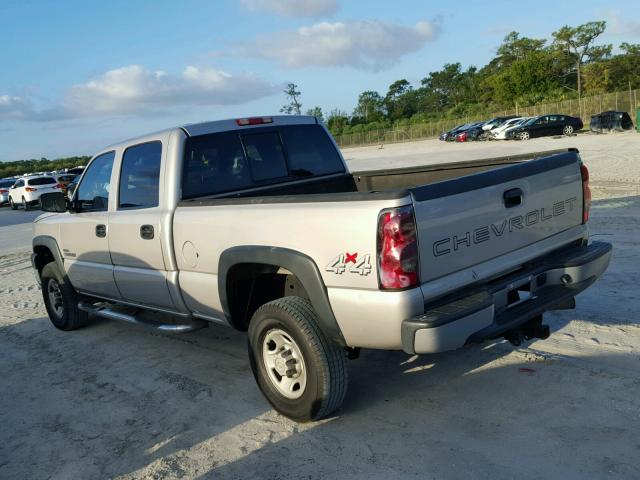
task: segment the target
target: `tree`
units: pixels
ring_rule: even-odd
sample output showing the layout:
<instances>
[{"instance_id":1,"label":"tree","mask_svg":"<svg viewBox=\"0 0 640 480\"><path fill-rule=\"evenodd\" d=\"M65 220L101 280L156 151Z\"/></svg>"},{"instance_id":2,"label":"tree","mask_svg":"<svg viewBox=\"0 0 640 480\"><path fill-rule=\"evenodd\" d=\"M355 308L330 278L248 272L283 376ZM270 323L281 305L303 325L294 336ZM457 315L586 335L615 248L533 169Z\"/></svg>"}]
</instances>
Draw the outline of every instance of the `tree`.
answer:
<instances>
[{"instance_id":1,"label":"tree","mask_svg":"<svg viewBox=\"0 0 640 480\"><path fill-rule=\"evenodd\" d=\"M320 122L324 123L324 118L323 113L321 107L317 106L315 107L306 111L306 115L308 115L316 117Z\"/></svg>"},{"instance_id":2,"label":"tree","mask_svg":"<svg viewBox=\"0 0 640 480\"><path fill-rule=\"evenodd\" d=\"M415 100L415 94L411 85L406 79L401 79L394 82L390 85L387 93L383 101L383 104L387 113L388 118L392 120L409 117L417 112L417 106Z\"/></svg>"},{"instance_id":3,"label":"tree","mask_svg":"<svg viewBox=\"0 0 640 480\"><path fill-rule=\"evenodd\" d=\"M299 100L301 93L297 90L298 86L293 83L288 83L286 88L283 92L289 102L281 108L280 112L287 114L293 114L300 115L301 111L302 105Z\"/></svg>"},{"instance_id":4,"label":"tree","mask_svg":"<svg viewBox=\"0 0 640 480\"><path fill-rule=\"evenodd\" d=\"M493 60L499 68L508 66L517 61L524 59L533 53L543 50L546 40L542 39L536 39L525 37L520 37L519 32L513 31L504 37L503 42L497 51L497 57Z\"/></svg>"},{"instance_id":5,"label":"tree","mask_svg":"<svg viewBox=\"0 0 640 480\"><path fill-rule=\"evenodd\" d=\"M333 135L337 135L342 134L344 129L348 126L349 118L346 112L344 112L338 109L333 109L329 114L327 118L327 126Z\"/></svg>"},{"instance_id":6,"label":"tree","mask_svg":"<svg viewBox=\"0 0 640 480\"><path fill-rule=\"evenodd\" d=\"M352 115L362 118L366 123L376 121L378 121L383 118L384 114L383 107L383 100L379 93L375 91L364 91L359 95L357 104Z\"/></svg>"},{"instance_id":7,"label":"tree","mask_svg":"<svg viewBox=\"0 0 640 480\"><path fill-rule=\"evenodd\" d=\"M612 47L611 45L596 46L592 44L606 29L606 21L596 21L587 23L574 27L564 26L560 29L552 34L554 38L554 44L573 64L577 80L577 90L579 99L582 95L582 67L585 63L603 60L610 55Z\"/></svg>"}]
</instances>

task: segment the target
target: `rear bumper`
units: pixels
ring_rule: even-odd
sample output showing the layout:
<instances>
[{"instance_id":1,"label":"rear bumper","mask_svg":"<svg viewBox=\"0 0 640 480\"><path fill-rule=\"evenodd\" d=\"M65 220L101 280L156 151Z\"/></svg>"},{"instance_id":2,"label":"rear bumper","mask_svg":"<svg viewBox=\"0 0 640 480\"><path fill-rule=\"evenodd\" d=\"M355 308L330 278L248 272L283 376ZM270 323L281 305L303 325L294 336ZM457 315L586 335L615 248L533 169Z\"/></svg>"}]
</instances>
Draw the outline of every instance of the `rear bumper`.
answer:
<instances>
[{"instance_id":1,"label":"rear bumper","mask_svg":"<svg viewBox=\"0 0 640 480\"><path fill-rule=\"evenodd\" d=\"M571 308L576 295L594 283L606 269L611 257L612 245L604 242L594 242L588 246L574 247L532 262L525 268L506 277L471 290L466 289L426 305L423 313L402 322L401 337L403 350L408 353L434 353L456 349L468 343L499 337L506 332L523 324L549 310Z\"/></svg>"}]
</instances>

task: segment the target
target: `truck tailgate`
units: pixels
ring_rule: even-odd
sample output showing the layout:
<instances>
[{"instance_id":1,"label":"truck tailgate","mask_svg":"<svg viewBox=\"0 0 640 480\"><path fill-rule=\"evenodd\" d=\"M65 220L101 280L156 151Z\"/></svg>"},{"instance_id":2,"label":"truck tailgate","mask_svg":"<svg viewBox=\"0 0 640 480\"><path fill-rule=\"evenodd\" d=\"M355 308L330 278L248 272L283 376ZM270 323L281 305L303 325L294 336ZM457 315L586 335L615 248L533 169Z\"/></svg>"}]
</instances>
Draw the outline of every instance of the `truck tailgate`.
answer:
<instances>
[{"instance_id":1,"label":"truck tailgate","mask_svg":"<svg viewBox=\"0 0 640 480\"><path fill-rule=\"evenodd\" d=\"M535 243L582 223L582 181L580 169L580 158L576 150L563 153L458 178L411 189L414 205L420 253L420 278L423 283L478 264Z\"/></svg>"}]
</instances>

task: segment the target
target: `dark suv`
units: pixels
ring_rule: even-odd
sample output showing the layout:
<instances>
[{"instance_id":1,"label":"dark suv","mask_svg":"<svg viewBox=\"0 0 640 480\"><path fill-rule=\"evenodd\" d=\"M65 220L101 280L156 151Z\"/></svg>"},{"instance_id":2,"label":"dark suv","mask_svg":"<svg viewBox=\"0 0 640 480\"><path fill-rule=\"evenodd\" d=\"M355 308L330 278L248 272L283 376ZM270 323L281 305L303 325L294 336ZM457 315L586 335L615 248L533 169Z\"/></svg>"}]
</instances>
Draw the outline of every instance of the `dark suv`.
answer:
<instances>
[{"instance_id":1,"label":"dark suv","mask_svg":"<svg viewBox=\"0 0 640 480\"><path fill-rule=\"evenodd\" d=\"M583 128L583 123L580 118L557 114L552 114L535 117L517 127L508 130L506 134L506 139L514 139L527 140L534 137L540 137L558 135L571 135L575 132Z\"/></svg>"}]
</instances>

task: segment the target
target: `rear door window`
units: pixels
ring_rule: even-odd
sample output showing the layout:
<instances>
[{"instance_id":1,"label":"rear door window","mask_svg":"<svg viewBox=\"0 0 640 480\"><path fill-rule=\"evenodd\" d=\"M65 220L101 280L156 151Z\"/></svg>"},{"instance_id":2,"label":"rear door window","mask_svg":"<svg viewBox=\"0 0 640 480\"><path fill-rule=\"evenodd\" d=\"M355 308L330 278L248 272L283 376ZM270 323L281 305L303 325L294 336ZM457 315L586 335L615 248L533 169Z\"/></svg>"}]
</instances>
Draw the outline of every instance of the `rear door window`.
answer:
<instances>
[{"instance_id":1,"label":"rear door window","mask_svg":"<svg viewBox=\"0 0 640 480\"><path fill-rule=\"evenodd\" d=\"M248 165L243 152L243 148L238 134L230 132L207 135L188 138L183 167L182 198L192 198L248 188L253 184Z\"/></svg>"},{"instance_id":2,"label":"rear door window","mask_svg":"<svg viewBox=\"0 0 640 480\"><path fill-rule=\"evenodd\" d=\"M158 141L133 146L126 149L123 156L119 184L119 208L148 208L158 206L159 202L159 189L162 143Z\"/></svg>"}]
</instances>

